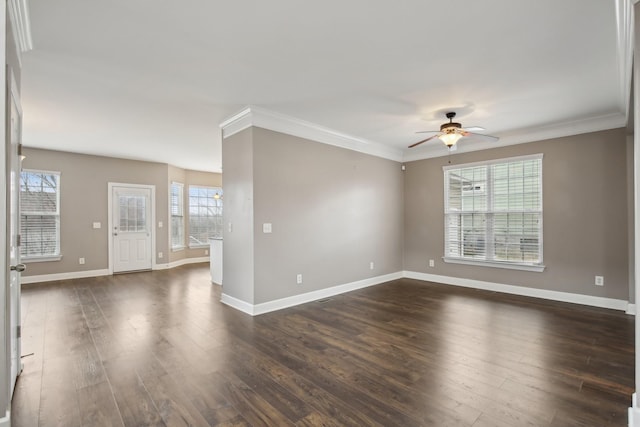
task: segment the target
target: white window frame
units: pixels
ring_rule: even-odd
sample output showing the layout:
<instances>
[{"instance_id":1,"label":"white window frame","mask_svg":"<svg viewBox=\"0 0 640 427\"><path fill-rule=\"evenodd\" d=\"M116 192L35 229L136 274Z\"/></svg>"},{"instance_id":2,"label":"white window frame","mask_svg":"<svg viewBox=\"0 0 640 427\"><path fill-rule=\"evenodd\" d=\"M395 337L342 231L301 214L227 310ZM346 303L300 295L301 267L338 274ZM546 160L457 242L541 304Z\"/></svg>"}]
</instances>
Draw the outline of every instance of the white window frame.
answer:
<instances>
[{"instance_id":1,"label":"white window frame","mask_svg":"<svg viewBox=\"0 0 640 427\"><path fill-rule=\"evenodd\" d=\"M188 248L198 248L209 247L210 243L208 242L203 242L199 244L193 243L191 242L192 226L192 217L191 212L192 208L191 201L191 189L200 188L214 191L222 196L223 194L223 190L221 187L198 185L189 185L188 188L187 198L188 202L187 205L189 222L188 233ZM219 215L212 215L212 217L219 218L220 222L220 234L222 231L222 213ZM220 207L223 209L223 206Z\"/></svg>"},{"instance_id":2,"label":"white window frame","mask_svg":"<svg viewBox=\"0 0 640 427\"><path fill-rule=\"evenodd\" d=\"M529 155L456 165L443 166L444 180L444 252L443 261L449 263L483 266L539 272L543 271L545 267L543 263L543 173L542 162L543 154ZM505 164L527 160L535 160L540 159L539 184L540 210L516 211L525 213L530 212L539 214L538 229L538 262L534 263L498 260L495 259L493 240L494 240L493 219L494 214L508 213L511 211L493 210L493 178L490 167L499 164ZM458 257L448 255L449 244L447 234L447 223L448 215L463 212L461 209L457 211L450 209L449 180L449 171L457 169L473 168L471 167L487 167L487 181L485 187L479 190L487 194L486 209L478 211L463 211L470 213L486 214L485 225L485 258L471 258L462 256Z\"/></svg>"},{"instance_id":3,"label":"white window frame","mask_svg":"<svg viewBox=\"0 0 640 427\"><path fill-rule=\"evenodd\" d=\"M20 206L20 222L23 222L23 216L50 216L55 217L56 225L56 248L54 254L42 255L28 255L22 254L22 248L26 243L26 236L22 235L22 227L20 227L21 239L21 262L27 263L57 261L62 260L61 247L60 201L61 199L61 171L52 171L32 169L22 169L20 176L20 199L22 196L22 173L26 173L46 175L53 175L57 177L56 182L56 213L33 211L24 211L21 203Z\"/></svg>"},{"instance_id":4,"label":"white window frame","mask_svg":"<svg viewBox=\"0 0 640 427\"><path fill-rule=\"evenodd\" d=\"M185 229L184 200L185 196L184 191L184 184L179 182L171 182L169 194L169 205L170 227L170 239L172 251L179 251L185 249ZM180 228L182 238L180 243L175 243L173 240L174 224L174 218L179 218ZM179 187L179 194L176 200L178 203L175 207L173 194L174 186ZM176 209L176 213L174 213L174 206Z\"/></svg>"}]
</instances>

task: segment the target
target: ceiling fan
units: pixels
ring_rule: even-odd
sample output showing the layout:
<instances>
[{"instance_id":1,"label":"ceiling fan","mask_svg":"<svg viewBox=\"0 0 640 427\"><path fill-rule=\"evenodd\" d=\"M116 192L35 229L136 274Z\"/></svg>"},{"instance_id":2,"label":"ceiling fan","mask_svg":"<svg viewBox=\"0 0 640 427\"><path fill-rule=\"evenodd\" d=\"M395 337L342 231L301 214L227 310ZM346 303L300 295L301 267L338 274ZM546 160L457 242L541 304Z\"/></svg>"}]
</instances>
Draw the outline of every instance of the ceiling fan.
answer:
<instances>
[{"instance_id":1,"label":"ceiling fan","mask_svg":"<svg viewBox=\"0 0 640 427\"><path fill-rule=\"evenodd\" d=\"M456 112L448 112L445 116L449 119L449 123L445 123L440 126L440 131L421 131L416 133L437 133L434 135L410 145L409 148L412 148L430 140L436 138L438 138L451 150L453 146L453 149L460 138L470 136L478 137L487 140L496 141L500 138L494 136L481 134L473 132L472 131L485 129L476 127L468 128L462 128L461 123L453 122L453 118L456 116Z\"/></svg>"}]
</instances>

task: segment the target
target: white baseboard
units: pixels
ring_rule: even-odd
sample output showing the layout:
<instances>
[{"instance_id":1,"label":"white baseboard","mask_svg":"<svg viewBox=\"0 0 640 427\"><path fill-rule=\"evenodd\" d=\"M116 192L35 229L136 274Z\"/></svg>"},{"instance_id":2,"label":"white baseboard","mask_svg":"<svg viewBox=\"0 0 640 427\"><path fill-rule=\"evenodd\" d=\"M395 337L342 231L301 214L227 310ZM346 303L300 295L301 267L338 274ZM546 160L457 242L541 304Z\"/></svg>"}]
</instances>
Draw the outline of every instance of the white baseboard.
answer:
<instances>
[{"instance_id":1,"label":"white baseboard","mask_svg":"<svg viewBox=\"0 0 640 427\"><path fill-rule=\"evenodd\" d=\"M186 258L178 260L173 262L161 264L156 264L153 268L153 270L158 270L169 269L177 267L184 265L198 263L209 262L211 257L205 256L207 257Z\"/></svg>"},{"instance_id":2,"label":"white baseboard","mask_svg":"<svg viewBox=\"0 0 640 427\"><path fill-rule=\"evenodd\" d=\"M255 315L254 310L254 305L241 300L223 293L222 292L221 298L221 302L231 307L250 315Z\"/></svg>"},{"instance_id":3,"label":"white baseboard","mask_svg":"<svg viewBox=\"0 0 640 427\"><path fill-rule=\"evenodd\" d=\"M337 295L359 289L402 278L402 271L390 274L374 277L332 287L271 301L254 305L222 293L221 302L253 316L262 314L294 306Z\"/></svg>"},{"instance_id":4,"label":"white baseboard","mask_svg":"<svg viewBox=\"0 0 640 427\"><path fill-rule=\"evenodd\" d=\"M628 303L627 305L626 314L632 315L636 315L636 304Z\"/></svg>"},{"instance_id":5,"label":"white baseboard","mask_svg":"<svg viewBox=\"0 0 640 427\"><path fill-rule=\"evenodd\" d=\"M640 427L640 409L637 405L637 394L633 392L632 399L632 406L628 408L628 427Z\"/></svg>"},{"instance_id":6,"label":"white baseboard","mask_svg":"<svg viewBox=\"0 0 640 427\"><path fill-rule=\"evenodd\" d=\"M470 279L451 277L418 272L404 271L403 277L408 278L445 284L498 292L564 302L625 311L628 309L628 301L594 296L541 289L488 282Z\"/></svg>"},{"instance_id":7,"label":"white baseboard","mask_svg":"<svg viewBox=\"0 0 640 427\"><path fill-rule=\"evenodd\" d=\"M6 413L4 417L0 418L0 427L11 427L11 422L10 411L6 411Z\"/></svg>"},{"instance_id":8,"label":"white baseboard","mask_svg":"<svg viewBox=\"0 0 640 427\"><path fill-rule=\"evenodd\" d=\"M92 270L73 272L51 274L28 276L21 276L21 283L24 284L46 282L73 279L95 277L110 275L109 269L101 269L99 270Z\"/></svg>"},{"instance_id":9,"label":"white baseboard","mask_svg":"<svg viewBox=\"0 0 640 427\"><path fill-rule=\"evenodd\" d=\"M28 276L22 276L21 281L22 284L38 283L62 280L96 277L111 275L110 271L107 269L102 269L98 270L92 270L73 272L51 274ZM186 258L171 263L163 264L157 264L153 266L153 270L160 270L173 268L184 265L196 263L209 262L209 257L198 257L196 258Z\"/></svg>"}]
</instances>

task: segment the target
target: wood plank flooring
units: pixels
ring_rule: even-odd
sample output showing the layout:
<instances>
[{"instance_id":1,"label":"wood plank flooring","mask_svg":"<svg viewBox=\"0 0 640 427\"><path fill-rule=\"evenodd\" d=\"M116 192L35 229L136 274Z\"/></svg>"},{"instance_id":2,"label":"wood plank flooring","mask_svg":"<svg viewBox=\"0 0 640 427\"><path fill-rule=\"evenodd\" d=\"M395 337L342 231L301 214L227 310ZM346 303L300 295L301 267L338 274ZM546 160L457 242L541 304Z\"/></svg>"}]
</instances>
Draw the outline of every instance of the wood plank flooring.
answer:
<instances>
[{"instance_id":1,"label":"wood plank flooring","mask_svg":"<svg viewBox=\"0 0 640 427\"><path fill-rule=\"evenodd\" d=\"M221 288L210 284L207 264L159 271L23 286L23 372L17 383L11 414L14 426L462 426L485 427L546 426L626 426L634 378L634 318L619 312L434 284L404 279L253 318L219 303Z\"/></svg>"}]
</instances>

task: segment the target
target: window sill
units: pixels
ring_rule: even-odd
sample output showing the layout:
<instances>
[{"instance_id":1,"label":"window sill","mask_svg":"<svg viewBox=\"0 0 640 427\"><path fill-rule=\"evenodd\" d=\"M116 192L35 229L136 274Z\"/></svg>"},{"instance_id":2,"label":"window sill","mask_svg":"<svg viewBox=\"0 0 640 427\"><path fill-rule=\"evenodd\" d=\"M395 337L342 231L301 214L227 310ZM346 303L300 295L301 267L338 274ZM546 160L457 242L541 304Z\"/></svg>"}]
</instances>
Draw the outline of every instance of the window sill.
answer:
<instances>
[{"instance_id":1,"label":"window sill","mask_svg":"<svg viewBox=\"0 0 640 427\"><path fill-rule=\"evenodd\" d=\"M201 244L199 245L189 245L189 249L197 249L208 248L211 246L208 244Z\"/></svg>"},{"instance_id":2,"label":"window sill","mask_svg":"<svg viewBox=\"0 0 640 427\"><path fill-rule=\"evenodd\" d=\"M60 261L62 259L62 255L55 255L57 256L53 256L31 257L23 257L19 260L25 264L33 263L46 262Z\"/></svg>"},{"instance_id":3,"label":"window sill","mask_svg":"<svg viewBox=\"0 0 640 427\"><path fill-rule=\"evenodd\" d=\"M543 272L545 268L545 265L539 264L522 264L501 262L491 261L475 260L455 258L443 257L443 261L447 263L479 266L497 268L537 272Z\"/></svg>"},{"instance_id":4,"label":"window sill","mask_svg":"<svg viewBox=\"0 0 640 427\"><path fill-rule=\"evenodd\" d=\"M185 250L185 246L176 246L171 248L172 252L177 252Z\"/></svg>"}]
</instances>

